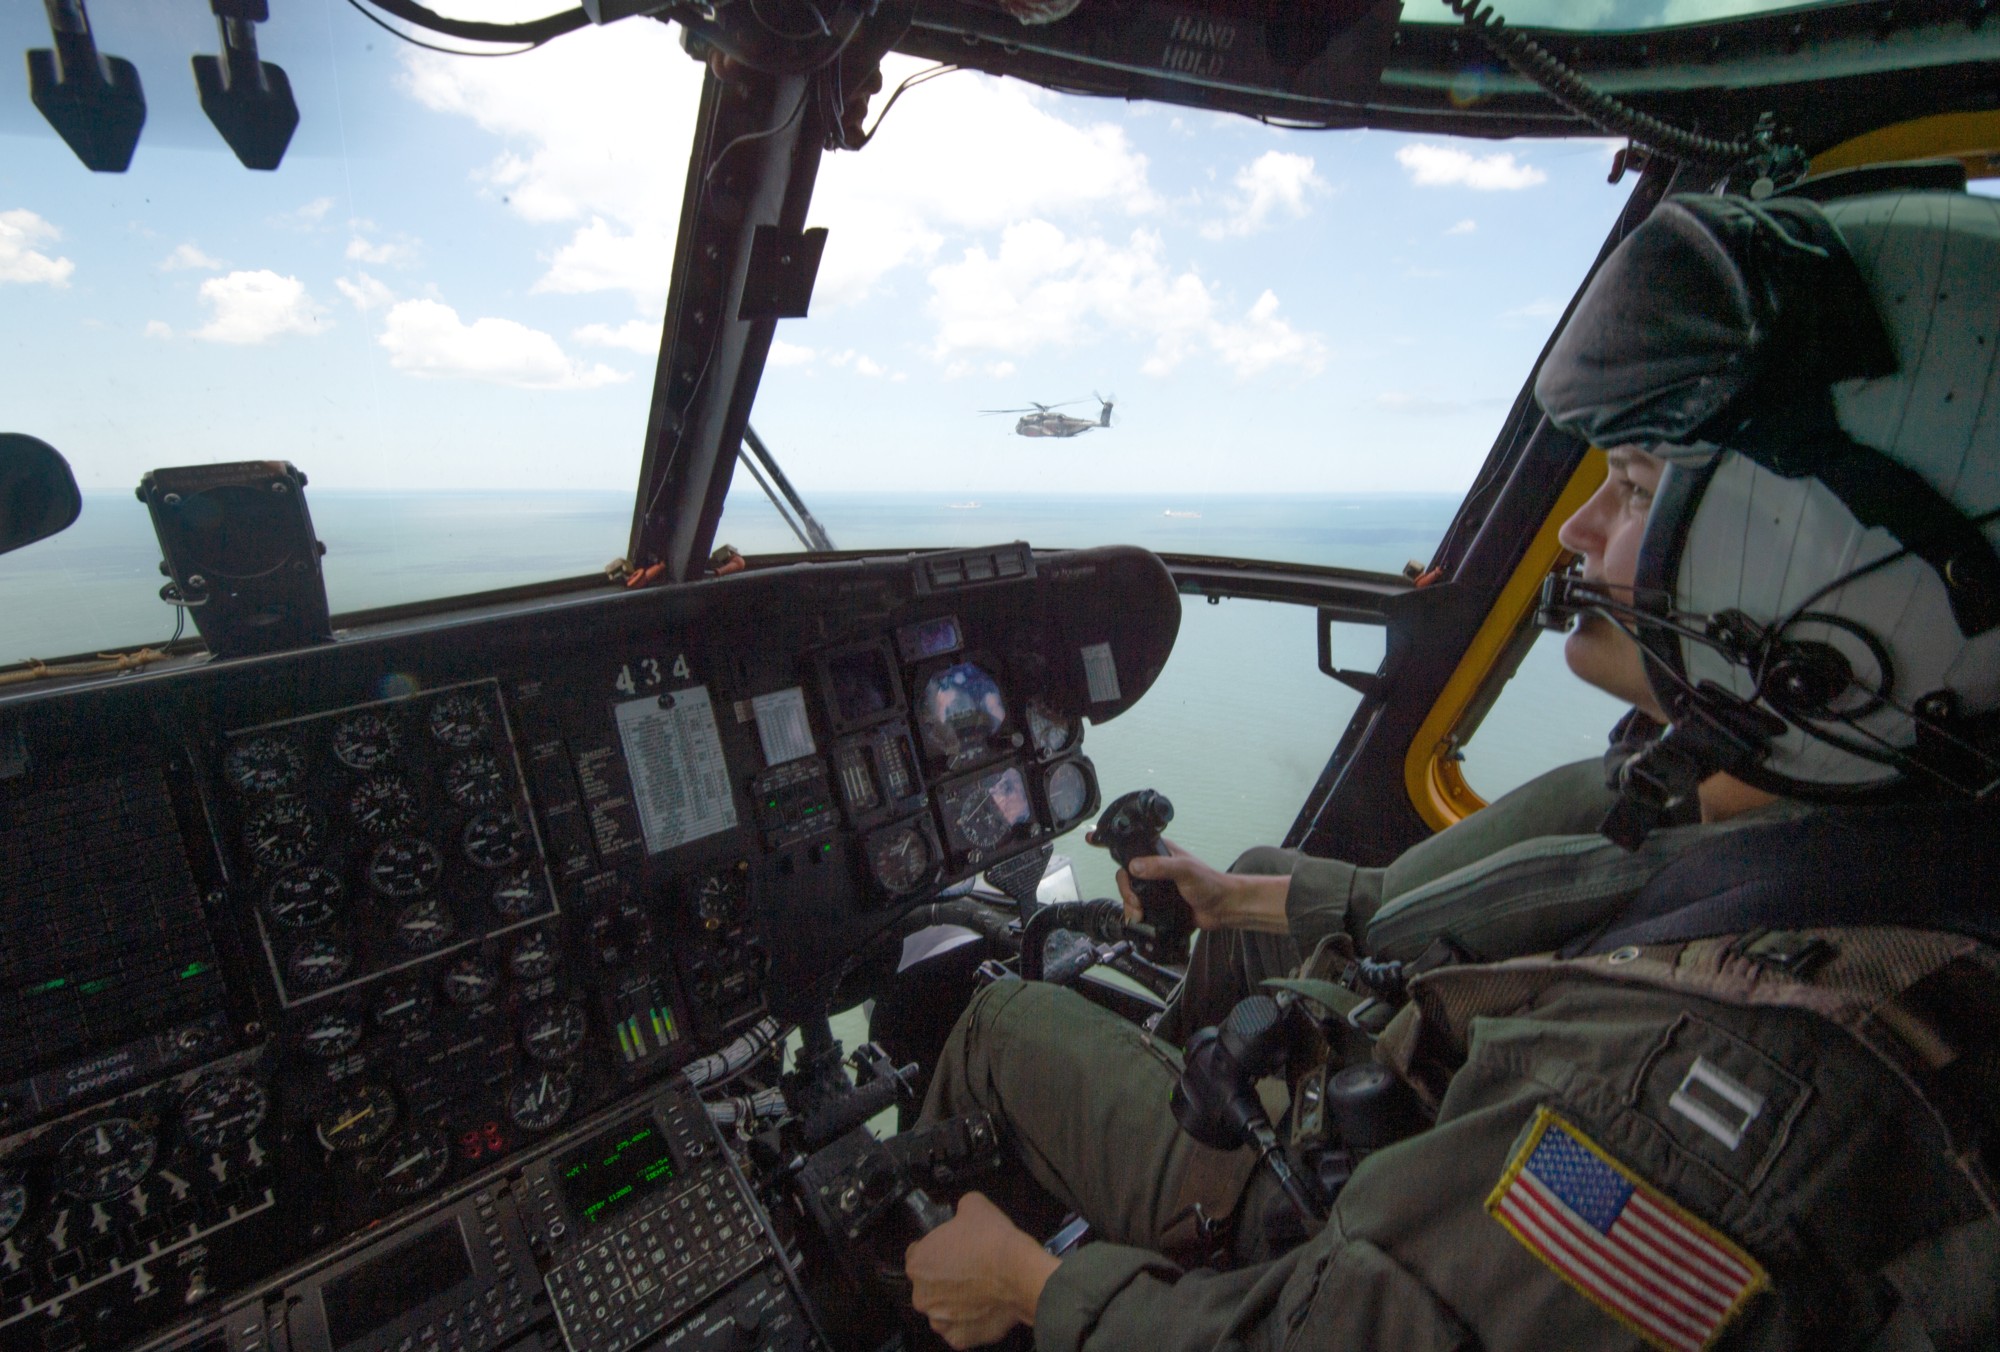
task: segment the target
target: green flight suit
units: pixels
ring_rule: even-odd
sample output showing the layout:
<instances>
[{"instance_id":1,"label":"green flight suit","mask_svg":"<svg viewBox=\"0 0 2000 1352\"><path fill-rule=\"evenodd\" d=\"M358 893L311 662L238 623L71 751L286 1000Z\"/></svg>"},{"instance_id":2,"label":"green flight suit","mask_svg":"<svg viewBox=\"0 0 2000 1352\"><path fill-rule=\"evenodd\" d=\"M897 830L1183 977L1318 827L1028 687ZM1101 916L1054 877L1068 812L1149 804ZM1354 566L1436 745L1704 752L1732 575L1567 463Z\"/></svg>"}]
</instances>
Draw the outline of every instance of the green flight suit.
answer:
<instances>
[{"instance_id":1,"label":"green flight suit","mask_svg":"<svg viewBox=\"0 0 2000 1352\"><path fill-rule=\"evenodd\" d=\"M1646 1336L1537 1254L1490 1210L1550 1113L1700 1235L1743 1255L1746 1277L1719 1322L1722 1347L1956 1348L2000 1346L2000 1210L1976 1129L1995 1117L1991 1050L1961 1046L1963 1021L1936 1017L1939 990L1995 990L2000 957L1969 940L1896 931L1827 932L1834 957L1806 981L1771 973L1716 940L1571 961L1535 956L1616 914L1649 874L1690 844L1734 824L1660 831L1634 856L1587 835L1519 839L1508 826L1554 810L1535 794L1485 825L1481 845L1439 872L1410 857L1385 871L1294 859L1293 931L1301 944L1340 929L1385 956L1411 956L1442 930L1492 961L1425 974L1376 1050L1430 1098L1435 1125L1361 1163L1322 1232L1277 1258L1228 1270L1185 1270L1156 1251L1184 1221L1191 1176L1251 1172L1247 1151L1222 1159L1179 1133L1166 1106L1180 1058L1165 1042L1064 990L1013 982L984 990L959 1021L933 1081L927 1116L985 1108L1005 1119L1029 1175L1092 1221L1096 1240L1068 1256L1043 1290L1035 1339L1042 1349L1618 1348L1704 1345L1717 1311L1670 1308ZM1748 1120L1721 1123L1677 1096L1700 1074L1756 1108ZM1972 1063L1984 1068L1979 1091L1940 1107L1932 1072Z\"/></svg>"}]
</instances>

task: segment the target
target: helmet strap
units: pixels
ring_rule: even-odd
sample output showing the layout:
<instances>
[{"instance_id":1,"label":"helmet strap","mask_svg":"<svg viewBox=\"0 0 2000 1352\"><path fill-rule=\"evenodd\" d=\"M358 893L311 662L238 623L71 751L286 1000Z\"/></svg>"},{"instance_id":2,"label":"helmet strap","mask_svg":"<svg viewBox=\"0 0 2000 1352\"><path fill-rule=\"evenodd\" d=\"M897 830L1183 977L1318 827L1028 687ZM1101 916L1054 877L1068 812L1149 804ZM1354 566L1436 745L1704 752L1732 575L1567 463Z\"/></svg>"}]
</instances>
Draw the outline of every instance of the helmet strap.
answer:
<instances>
[{"instance_id":1,"label":"helmet strap","mask_svg":"<svg viewBox=\"0 0 2000 1352\"><path fill-rule=\"evenodd\" d=\"M1607 758L1607 783L1620 797L1600 825L1600 832L1624 849L1636 851L1652 830L1679 822L1696 801L1700 784L1715 774L1745 771L1762 762L1772 740L1787 731L1784 720L1743 700L1711 682L1702 682L1692 693L1685 693L1674 708L1675 720L1662 735L1618 760L1616 748Z\"/></svg>"}]
</instances>

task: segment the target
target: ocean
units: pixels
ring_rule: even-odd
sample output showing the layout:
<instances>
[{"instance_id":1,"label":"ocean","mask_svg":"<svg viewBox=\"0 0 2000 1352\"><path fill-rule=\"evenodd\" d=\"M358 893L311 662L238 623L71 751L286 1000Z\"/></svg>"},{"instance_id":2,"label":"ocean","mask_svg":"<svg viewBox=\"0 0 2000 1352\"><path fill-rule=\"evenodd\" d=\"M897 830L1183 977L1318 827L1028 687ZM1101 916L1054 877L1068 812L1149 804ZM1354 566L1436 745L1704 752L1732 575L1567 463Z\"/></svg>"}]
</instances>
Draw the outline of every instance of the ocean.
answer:
<instances>
[{"instance_id":1,"label":"ocean","mask_svg":"<svg viewBox=\"0 0 2000 1352\"><path fill-rule=\"evenodd\" d=\"M1176 803L1175 840L1219 865L1251 845L1282 838L1359 699L1318 672L1312 608L1238 600L1209 604L1189 598L1174 656L1151 692L1123 716L1088 730L1085 741L1107 799L1132 788L1156 787ZM1431 557L1458 501L1449 495L1117 496L874 494L813 492L806 499L836 546L843 549L967 546L1021 539L1043 548L1132 542L1156 550L1391 570ZM625 551L633 501L627 492L371 493L313 490L309 506L323 543L330 604L339 613L595 572ZM86 493L83 514L68 532L0 559L0 662L59 656L165 640L175 613L159 599L159 553L145 509L130 493ZM1546 636L1534 648L1465 751L1467 782L1489 799L1555 764L1597 754L1622 707L1568 675L1556 640ZM800 544L762 497L734 493L717 536L750 555L798 550ZM1382 632L1368 626L1341 626L1334 634L1337 664L1370 670L1381 661ZM1110 895L1112 869L1076 832L1056 847L1073 858L1085 895Z\"/></svg>"}]
</instances>

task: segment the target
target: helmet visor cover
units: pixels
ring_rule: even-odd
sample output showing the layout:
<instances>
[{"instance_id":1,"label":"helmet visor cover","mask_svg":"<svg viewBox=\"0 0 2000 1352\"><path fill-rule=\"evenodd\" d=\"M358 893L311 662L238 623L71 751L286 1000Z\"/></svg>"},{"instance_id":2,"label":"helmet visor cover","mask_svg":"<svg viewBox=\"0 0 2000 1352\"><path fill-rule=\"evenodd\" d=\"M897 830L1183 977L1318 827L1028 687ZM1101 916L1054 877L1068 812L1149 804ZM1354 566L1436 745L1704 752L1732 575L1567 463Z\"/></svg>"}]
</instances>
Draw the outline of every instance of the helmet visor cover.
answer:
<instances>
[{"instance_id":1,"label":"helmet visor cover","mask_svg":"<svg viewBox=\"0 0 2000 1352\"><path fill-rule=\"evenodd\" d=\"M1783 717L1786 727L1745 779L1791 796L1851 797L1938 776L1910 753L1942 730L1917 712L1943 694L1964 714L2000 709L2000 632L1990 617L2000 595L1989 570L2000 527L2000 269L2000 202L1954 193L1901 192L1852 198L1825 207L1673 198L1606 260L1546 363L1536 391L1554 422L1601 445L1640 443L1670 461L1641 550L1637 595L1679 628L1636 617L1653 687L1677 718L1703 684ZM1750 238L1740 222L1778 206L1787 235L1829 255L1825 260ZM1786 273L1818 283L1817 299L1787 316Z\"/></svg>"}]
</instances>

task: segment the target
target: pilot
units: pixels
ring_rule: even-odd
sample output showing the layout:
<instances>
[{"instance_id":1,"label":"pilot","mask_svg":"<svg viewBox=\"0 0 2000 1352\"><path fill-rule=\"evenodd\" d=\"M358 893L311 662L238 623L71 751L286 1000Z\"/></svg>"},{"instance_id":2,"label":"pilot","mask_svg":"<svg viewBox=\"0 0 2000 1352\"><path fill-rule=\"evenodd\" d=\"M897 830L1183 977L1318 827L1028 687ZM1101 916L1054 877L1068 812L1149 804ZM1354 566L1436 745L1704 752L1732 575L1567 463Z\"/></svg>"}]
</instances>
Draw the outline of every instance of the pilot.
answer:
<instances>
[{"instance_id":1,"label":"pilot","mask_svg":"<svg viewBox=\"0 0 2000 1352\"><path fill-rule=\"evenodd\" d=\"M1166 1105L1182 1063L1170 1045L1064 989L1013 981L982 990L956 1025L931 1085L927 1117L985 1108L1003 1120L1033 1184L1090 1220L1095 1240L1058 1259L978 1192L905 1255L915 1306L953 1347L983 1345L1026 1323L1040 1348L1441 1348L1982 1347L2000 1346L2000 923L1990 901L2000 866L1992 798L2000 766L2000 202L1951 192L1877 192L1827 202L1682 196L1664 203L1608 257L1544 364L1535 393L1554 423L1611 450L1607 482L1561 529L1584 566L1561 598L1582 617L1565 648L1572 669L1668 729L1624 756L1609 836L1513 842L1375 906L1349 915L1338 866L1243 880L1179 857L1138 867L1177 882L1201 921L1411 957L1450 938L1368 1053L1411 1085L1427 1125L1360 1160L1317 1233L1273 1254L1252 1200L1269 1175L1179 1134ZM1682 801L1698 804L1698 825L1670 824Z\"/></svg>"}]
</instances>

